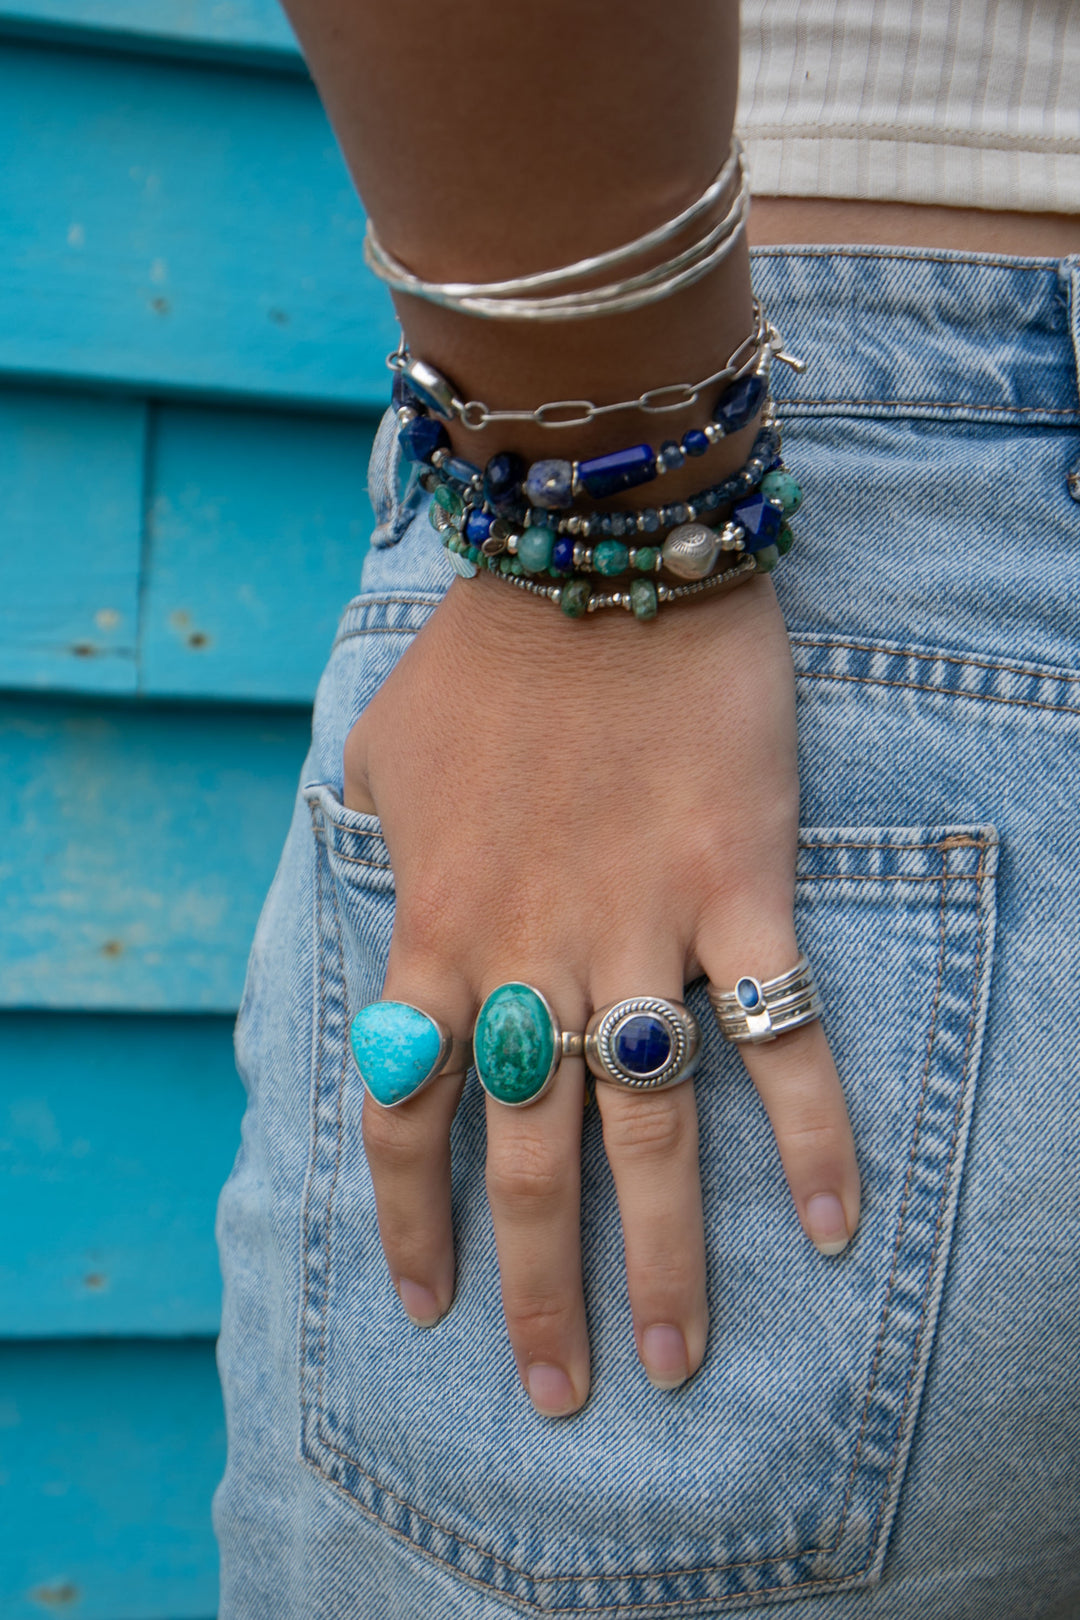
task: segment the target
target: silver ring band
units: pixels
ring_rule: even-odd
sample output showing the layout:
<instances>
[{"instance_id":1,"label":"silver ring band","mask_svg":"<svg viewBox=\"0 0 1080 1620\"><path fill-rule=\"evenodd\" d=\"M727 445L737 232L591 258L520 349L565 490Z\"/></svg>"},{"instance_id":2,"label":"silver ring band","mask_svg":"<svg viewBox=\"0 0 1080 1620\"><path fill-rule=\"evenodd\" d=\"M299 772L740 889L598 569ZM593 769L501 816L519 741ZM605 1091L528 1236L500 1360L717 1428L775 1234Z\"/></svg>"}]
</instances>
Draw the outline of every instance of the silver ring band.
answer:
<instances>
[{"instance_id":1,"label":"silver ring band","mask_svg":"<svg viewBox=\"0 0 1080 1620\"><path fill-rule=\"evenodd\" d=\"M723 991L710 984L707 992L721 1033L735 1043L761 1043L819 1019L823 1011L823 1005L812 968L805 954L801 954L795 965L783 974L763 981L751 975L741 975L732 991Z\"/></svg>"},{"instance_id":2,"label":"silver ring band","mask_svg":"<svg viewBox=\"0 0 1080 1620\"><path fill-rule=\"evenodd\" d=\"M635 997L616 1002L593 1013L584 1036L584 1054L589 1070L598 1080L638 1092L653 1091L670 1088L690 1078L697 1067L700 1044L700 1027L692 1012L682 1003L656 997Z\"/></svg>"}]
</instances>

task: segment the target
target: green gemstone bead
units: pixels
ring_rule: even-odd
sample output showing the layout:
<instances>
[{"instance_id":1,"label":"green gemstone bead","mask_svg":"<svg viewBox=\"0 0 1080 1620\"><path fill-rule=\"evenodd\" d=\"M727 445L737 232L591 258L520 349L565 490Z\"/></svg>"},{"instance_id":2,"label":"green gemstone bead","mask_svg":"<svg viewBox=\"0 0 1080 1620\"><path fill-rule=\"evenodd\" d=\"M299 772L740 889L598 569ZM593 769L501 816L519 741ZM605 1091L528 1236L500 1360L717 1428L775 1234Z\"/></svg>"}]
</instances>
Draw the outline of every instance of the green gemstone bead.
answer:
<instances>
[{"instance_id":1,"label":"green gemstone bead","mask_svg":"<svg viewBox=\"0 0 1080 1620\"><path fill-rule=\"evenodd\" d=\"M769 545L760 549L754 554L757 571L763 573L770 573L777 565L780 555L777 545Z\"/></svg>"},{"instance_id":2,"label":"green gemstone bead","mask_svg":"<svg viewBox=\"0 0 1080 1620\"><path fill-rule=\"evenodd\" d=\"M657 548L645 546L636 549L634 567L642 573L650 573L656 570L658 554Z\"/></svg>"},{"instance_id":3,"label":"green gemstone bead","mask_svg":"<svg viewBox=\"0 0 1080 1620\"><path fill-rule=\"evenodd\" d=\"M439 485L435 490L432 497L433 501L452 517L460 517L464 510L464 501L460 495L445 485Z\"/></svg>"},{"instance_id":4,"label":"green gemstone bead","mask_svg":"<svg viewBox=\"0 0 1080 1620\"><path fill-rule=\"evenodd\" d=\"M550 566L555 537L554 532L546 527L539 526L526 529L522 534L518 542L518 555L525 571L531 574L544 572Z\"/></svg>"},{"instance_id":5,"label":"green gemstone bead","mask_svg":"<svg viewBox=\"0 0 1080 1620\"><path fill-rule=\"evenodd\" d=\"M658 610L658 598L654 583L647 579L634 579L630 587L631 609L635 617L642 621L647 621L656 617Z\"/></svg>"},{"instance_id":6,"label":"green gemstone bead","mask_svg":"<svg viewBox=\"0 0 1080 1620\"><path fill-rule=\"evenodd\" d=\"M505 575L512 573L512 566L514 559L510 556L505 554L499 558L499 571Z\"/></svg>"},{"instance_id":7,"label":"green gemstone bead","mask_svg":"<svg viewBox=\"0 0 1080 1620\"><path fill-rule=\"evenodd\" d=\"M467 554L469 559L472 563L476 564L481 560L482 554L479 547L469 545L467 548Z\"/></svg>"},{"instance_id":8,"label":"green gemstone bead","mask_svg":"<svg viewBox=\"0 0 1080 1620\"><path fill-rule=\"evenodd\" d=\"M781 502L785 515L792 515L802 503L802 491L796 480L784 469L777 469L765 475L760 487L764 497L777 499Z\"/></svg>"},{"instance_id":9,"label":"green gemstone bead","mask_svg":"<svg viewBox=\"0 0 1080 1620\"><path fill-rule=\"evenodd\" d=\"M566 616L577 619L586 615L591 595L590 585L584 579L570 579L562 587L560 597L560 609Z\"/></svg>"},{"instance_id":10,"label":"green gemstone bead","mask_svg":"<svg viewBox=\"0 0 1080 1620\"><path fill-rule=\"evenodd\" d=\"M532 987L520 982L511 982L498 987L484 1001L476 1021L473 1043L475 1066L485 1089L498 1100L513 1105L525 1104L537 1097L547 1084L555 1065L556 1029L551 1015L542 998Z\"/></svg>"},{"instance_id":11,"label":"green gemstone bead","mask_svg":"<svg viewBox=\"0 0 1080 1620\"><path fill-rule=\"evenodd\" d=\"M791 550L794 539L794 535L789 525L784 523L781 527L776 544L779 555L784 556Z\"/></svg>"},{"instance_id":12,"label":"green gemstone bead","mask_svg":"<svg viewBox=\"0 0 1080 1620\"><path fill-rule=\"evenodd\" d=\"M629 564L629 550L622 542L614 540L605 540L597 544L593 551L593 567L599 574L607 576L617 575L625 572Z\"/></svg>"}]
</instances>

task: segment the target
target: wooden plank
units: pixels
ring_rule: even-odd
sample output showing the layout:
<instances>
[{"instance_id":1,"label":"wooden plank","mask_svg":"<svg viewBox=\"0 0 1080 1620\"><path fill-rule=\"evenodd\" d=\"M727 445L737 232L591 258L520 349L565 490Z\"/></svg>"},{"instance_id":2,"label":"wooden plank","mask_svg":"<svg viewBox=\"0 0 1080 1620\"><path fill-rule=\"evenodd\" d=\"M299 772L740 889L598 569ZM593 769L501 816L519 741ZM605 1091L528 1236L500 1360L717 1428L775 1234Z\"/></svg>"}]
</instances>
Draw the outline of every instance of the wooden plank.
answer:
<instances>
[{"instance_id":1,"label":"wooden plank","mask_svg":"<svg viewBox=\"0 0 1080 1620\"><path fill-rule=\"evenodd\" d=\"M210 1499L224 1466L224 1430L212 1341L185 1343L46 1343L0 1346L0 1522L0 1611L7 1620L42 1620L43 1615L71 1615L79 1620L193 1620L216 1612L216 1554L210 1522Z\"/></svg>"},{"instance_id":2,"label":"wooden plank","mask_svg":"<svg viewBox=\"0 0 1080 1620\"><path fill-rule=\"evenodd\" d=\"M0 226L8 250L0 259L0 371L158 392L180 390L287 401L331 408L380 409L389 396L384 356L397 340L389 299L361 262L364 216L312 86L298 78L41 47L7 40L0 47Z\"/></svg>"},{"instance_id":3,"label":"wooden plank","mask_svg":"<svg viewBox=\"0 0 1080 1620\"><path fill-rule=\"evenodd\" d=\"M288 71L303 71L302 59L286 18L276 0L8 0L0 6L0 32L72 41L91 46L212 56L222 55Z\"/></svg>"},{"instance_id":4,"label":"wooden plank","mask_svg":"<svg viewBox=\"0 0 1080 1620\"><path fill-rule=\"evenodd\" d=\"M307 714L262 710L88 708L14 697L0 702L0 896L0 1007L227 1012L238 1006L246 957L259 908L276 865L308 741L310 723Z\"/></svg>"},{"instance_id":5,"label":"wooden plank","mask_svg":"<svg viewBox=\"0 0 1080 1620\"><path fill-rule=\"evenodd\" d=\"M143 472L146 411L141 403L23 390L0 390L0 685L123 693L135 691Z\"/></svg>"},{"instance_id":6,"label":"wooden plank","mask_svg":"<svg viewBox=\"0 0 1080 1620\"><path fill-rule=\"evenodd\" d=\"M366 490L366 472L374 425L369 422L171 407L157 413L150 478L152 495L139 688L150 695L243 698L264 701L311 702L344 603L359 589L360 567L374 520Z\"/></svg>"},{"instance_id":7,"label":"wooden plank","mask_svg":"<svg viewBox=\"0 0 1080 1620\"><path fill-rule=\"evenodd\" d=\"M0 1233L0 1337L9 1338L68 1335L195 1336L216 1334L220 1308L220 1280L214 1241L215 1203L239 1144L243 1092L233 1062L231 1018L128 1017L6 1013L0 1016Z\"/></svg>"}]
</instances>

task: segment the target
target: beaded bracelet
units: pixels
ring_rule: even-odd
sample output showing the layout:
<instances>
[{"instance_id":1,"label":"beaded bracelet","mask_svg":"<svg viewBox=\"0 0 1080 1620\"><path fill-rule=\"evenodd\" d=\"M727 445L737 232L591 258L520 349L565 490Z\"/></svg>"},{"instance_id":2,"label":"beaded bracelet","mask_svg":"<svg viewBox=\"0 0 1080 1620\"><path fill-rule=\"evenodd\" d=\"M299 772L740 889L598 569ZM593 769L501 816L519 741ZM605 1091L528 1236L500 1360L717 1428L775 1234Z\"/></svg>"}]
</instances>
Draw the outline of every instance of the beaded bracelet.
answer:
<instances>
[{"instance_id":1,"label":"beaded bracelet","mask_svg":"<svg viewBox=\"0 0 1080 1620\"><path fill-rule=\"evenodd\" d=\"M441 486L457 496L459 502L470 507L470 540L481 546L499 518L523 528L538 527L552 529L556 535L587 539L596 536L617 538L628 535L653 535L682 523L694 521L756 488L766 473L780 466L781 437L775 419L768 415L743 467L717 484L710 485L682 501L636 511L596 511L559 517L544 509L506 503L495 506L470 483L462 484L448 464L422 471L419 482L432 493ZM447 509L454 510L454 502L447 500Z\"/></svg>"},{"instance_id":2,"label":"beaded bracelet","mask_svg":"<svg viewBox=\"0 0 1080 1620\"><path fill-rule=\"evenodd\" d=\"M515 452L502 452L491 458L484 469L451 454L446 429L420 403L398 407L399 441L406 458L442 469L462 487L482 490L497 512L527 502L546 511L564 511L583 495L599 501L641 486L683 466L688 457L701 457L719 440L746 427L758 413L767 394L768 372L758 369L735 380L722 392L705 427L687 429L680 442L665 440L657 450L645 443L583 460L545 458L528 465Z\"/></svg>"}]
</instances>

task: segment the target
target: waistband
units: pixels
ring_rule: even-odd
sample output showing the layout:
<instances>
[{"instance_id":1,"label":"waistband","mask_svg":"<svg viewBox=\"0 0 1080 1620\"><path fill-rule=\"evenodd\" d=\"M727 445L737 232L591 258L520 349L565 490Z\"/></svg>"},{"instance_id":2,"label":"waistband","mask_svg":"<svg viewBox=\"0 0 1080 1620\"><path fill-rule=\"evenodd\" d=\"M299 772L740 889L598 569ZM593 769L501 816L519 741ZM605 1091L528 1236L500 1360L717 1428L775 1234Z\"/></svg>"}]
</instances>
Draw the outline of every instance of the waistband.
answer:
<instances>
[{"instance_id":1,"label":"waistband","mask_svg":"<svg viewBox=\"0 0 1080 1620\"><path fill-rule=\"evenodd\" d=\"M785 416L836 414L988 420L1069 427L1080 425L1080 255L1059 260L868 246L761 248L752 253L754 285L791 352L808 363L801 376L778 364L773 371L774 395Z\"/></svg>"}]
</instances>

